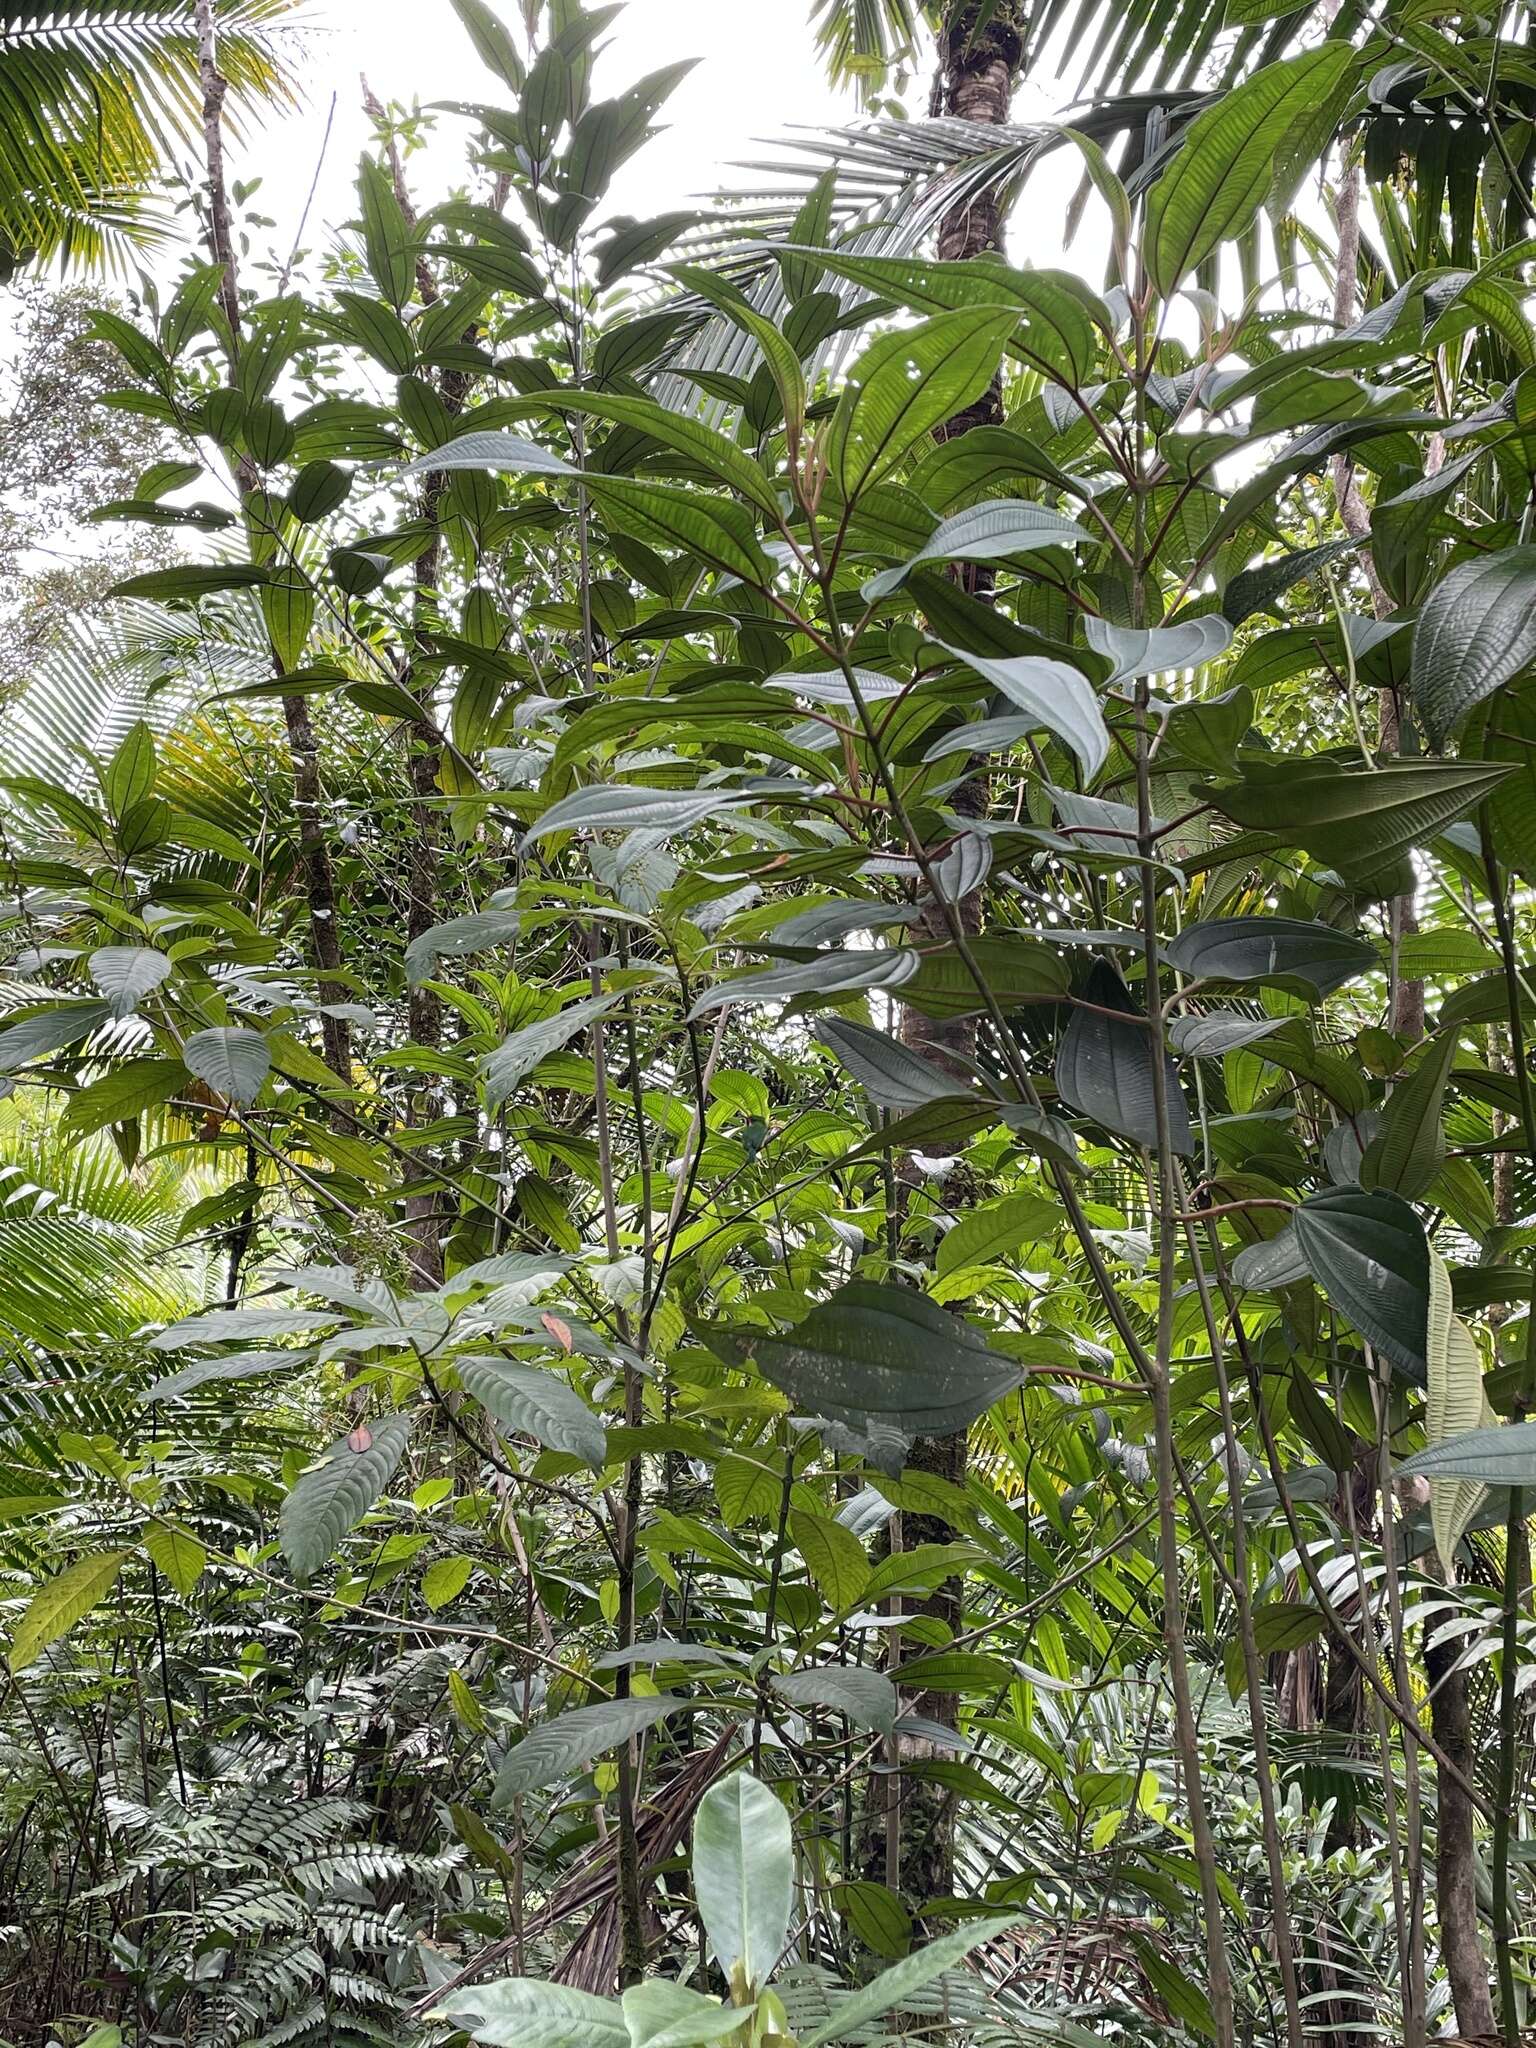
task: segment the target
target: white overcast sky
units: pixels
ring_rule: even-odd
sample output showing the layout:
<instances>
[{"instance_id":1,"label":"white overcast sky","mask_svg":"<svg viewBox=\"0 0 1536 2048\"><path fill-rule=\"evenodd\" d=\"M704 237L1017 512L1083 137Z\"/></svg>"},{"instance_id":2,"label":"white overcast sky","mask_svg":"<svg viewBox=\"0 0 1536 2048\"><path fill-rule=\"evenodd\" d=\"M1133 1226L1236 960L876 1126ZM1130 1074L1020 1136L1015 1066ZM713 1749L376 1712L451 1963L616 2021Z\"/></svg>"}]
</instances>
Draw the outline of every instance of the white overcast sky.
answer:
<instances>
[{"instance_id":1,"label":"white overcast sky","mask_svg":"<svg viewBox=\"0 0 1536 2048\"><path fill-rule=\"evenodd\" d=\"M660 118L668 129L620 174L604 210L645 216L691 202L737 180L731 165L765 155L762 145L792 126L842 125L859 117L851 94L835 94L822 79L809 23L809 0L631 0L607 36L597 90L607 95L649 71L683 58L699 60ZM308 102L302 112L249 137L247 151L232 151L231 174L263 177L257 208L275 218L272 240L282 256L291 245L320 156L333 94L335 117L305 242L312 248L353 214L353 178L370 129L361 105L361 72L384 101L497 98L497 80L479 64L448 0L311 0L312 30L300 68ZM1066 151L1031 189L1013 234L1013 258L1041 264L1062 261L1060 219L1078 173ZM453 175L466 124L445 114L440 147L412 164L412 179L428 202ZM1036 85L1021 94L1015 117L1026 119L1054 111L1046 89ZM1072 254L1096 280L1102 245L1094 235ZM515 0L503 0L499 11L511 25L521 13ZM926 78L913 96L926 100Z\"/></svg>"}]
</instances>

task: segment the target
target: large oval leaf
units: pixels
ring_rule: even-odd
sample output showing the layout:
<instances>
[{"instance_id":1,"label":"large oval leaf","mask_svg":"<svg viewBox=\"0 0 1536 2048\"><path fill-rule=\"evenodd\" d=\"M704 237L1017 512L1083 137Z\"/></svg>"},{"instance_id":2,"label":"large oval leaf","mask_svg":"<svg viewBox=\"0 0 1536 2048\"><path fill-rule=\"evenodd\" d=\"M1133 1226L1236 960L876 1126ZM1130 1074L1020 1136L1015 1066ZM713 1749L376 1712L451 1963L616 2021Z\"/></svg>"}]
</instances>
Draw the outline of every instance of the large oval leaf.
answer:
<instances>
[{"instance_id":1,"label":"large oval leaf","mask_svg":"<svg viewBox=\"0 0 1536 2048\"><path fill-rule=\"evenodd\" d=\"M1376 948L1364 940L1321 923L1280 917L1235 917L1191 924L1164 945L1164 956L1179 972L1204 979L1271 984L1301 983L1319 997L1380 966Z\"/></svg>"},{"instance_id":2,"label":"large oval leaf","mask_svg":"<svg viewBox=\"0 0 1536 2048\"><path fill-rule=\"evenodd\" d=\"M673 1714L687 1709L688 1702L674 1694L607 1700L557 1716L528 1732L503 1761L496 1783L493 1804L503 1806L513 1798L568 1778L597 1756Z\"/></svg>"},{"instance_id":3,"label":"large oval leaf","mask_svg":"<svg viewBox=\"0 0 1536 2048\"><path fill-rule=\"evenodd\" d=\"M740 2003L749 2004L753 1993L770 1979L785 1945L793 1905L793 1836L788 1812L775 1793L745 1771L739 1771L711 1786L700 1802L693 1834L693 1874L696 1897L712 1953Z\"/></svg>"},{"instance_id":4,"label":"large oval leaf","mask_svg":"<svg viewBox=\"0 0 1536 2048\"><path fill-rule=\"evenodd\" d=\"M620 2002L541 1979L519 1978L460 1988L428 2016L464 2030L482 2048L630 2048L629 2031Z\"/></svg>"},{"instance_id":5,"label":"large oval leaf","mask_svg":"<svg viewBox=\"0 0 1536 2048\"><path fill-rule=\"evenodd\" d=\"M243 1027L215 1027L193 1034L183 1046L183 1059L188 1071L233 1103L245 1105L255 1101L271 1068L271 1053L263 1034Z\"/></svg>"},{"instance_id":6,"label":"large oval leaf","mask_svg":"<svg viewBox=\"0 0 1536 2048\"><path fill-rule=\"evenodd\" d=\"M1429 1248L1419 1216L1400 1196L1383 1190L1368 1192L1359 1186L1344 1186L1309 1197L1295 1212L1292 1225L1299 1248L1316 1283L1333 1306L1374 1346L1416 1384L1424 1384L1429 1302Z\"/></svg>"},{"instance_id":7,"label":"large oval leaf","mask_svg":"<svg viewBox=\"0 0 1536 2048\"><path fill-rule=\"evenodd\" d=\"M456 1366L462 1386L498 1422L508 1429L531 1436L546 1448L579 1456L595 1468L602 1465L606 1454L606 1433L599 1419L557 1373L497 1356L457 1359Z\"/></svg>"},{"instance_id":8,"label":"large oval leaf","mask_svg":"<svg viewBox=\"0 0 1536 2048\"><path fill-rule=\"evenodd\" d=\"M1192 1149L1191 1121L1175 1067L1165 1050L1154 1054L1149 1023L1111 962L1096 959L1082 993L1086 1003L1095 1006L1076 1008L1058 1050L1055 1073L1058 1090L1067 1103L1111 1132L1155 1151L1159 1138L1154 1093L1154 1057L1162 1058L1170 1138L1174 1152L1187 1155Z\"/></svg>"},{"instance_id":9,"label":"large oval leaf","mask_svg":"<svg viewBox=\"0 0 1536 2048\"><path fill-rule=\"evenodd\" d=\"M285 1556L300 1579L308 1578L330 1558L345 1535L359 1523L387 1487L403 1457L415 1420L408 1413L395 1413L372 1424L362 1424L333 1445L320 1464L302 1475L284 1500L279 1518L279 1539Z\"/></svg>"},{"instance_id":10,"label":"large oval leaf","mask_svg":"<svg viewBox=\"0 0 1536 2048\"><path fill-rule=\"evenodd\" d=\"M959 1318L913 1291L855 1280L815 1307L802 1323L784 1335L744 1328L707 1328L699 1333L723 1358L755 1367L810 1414L828 1417L861 1432L878 1419L911 1434L943 1434L962 1429L1023 1380L1017 1365L990 1349L980 1334Z\"/></svg>"},{"instance_id":11,"label":"large oval leaf","mask_svg":"<svg viewBox=\"0 0 1536 2048\"><path fill-rule=\"evenodd\" d=\"M1461 717L1536 660L1536 545L1510 548L1451 569L1437 584L1422 609L1415 632L1409 690L1431 742L1439 747Z\"/></svg>"}]
</instances>

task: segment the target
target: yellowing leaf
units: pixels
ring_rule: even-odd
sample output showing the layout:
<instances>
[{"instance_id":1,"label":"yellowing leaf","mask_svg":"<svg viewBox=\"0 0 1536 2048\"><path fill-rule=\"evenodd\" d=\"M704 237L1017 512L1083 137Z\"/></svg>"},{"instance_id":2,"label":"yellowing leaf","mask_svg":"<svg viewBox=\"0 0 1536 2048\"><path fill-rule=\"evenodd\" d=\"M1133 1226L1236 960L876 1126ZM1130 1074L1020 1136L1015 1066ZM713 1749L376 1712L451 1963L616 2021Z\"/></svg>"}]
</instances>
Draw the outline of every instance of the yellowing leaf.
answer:
<instances>
[{"instance_id":1,"label":"yellowing leaf","mask_svg":"<svg viewBox=\"0 0 1536 2048\"><path fill-rule=\"evenodd\" d=\"M84 1556L38 1589L18 1624L9 1653L9 1665L13 1674L27 1668L39 1655L100 1604L113 1587L130 1552L120 1549Z\"/></svg>"}]
</instances>

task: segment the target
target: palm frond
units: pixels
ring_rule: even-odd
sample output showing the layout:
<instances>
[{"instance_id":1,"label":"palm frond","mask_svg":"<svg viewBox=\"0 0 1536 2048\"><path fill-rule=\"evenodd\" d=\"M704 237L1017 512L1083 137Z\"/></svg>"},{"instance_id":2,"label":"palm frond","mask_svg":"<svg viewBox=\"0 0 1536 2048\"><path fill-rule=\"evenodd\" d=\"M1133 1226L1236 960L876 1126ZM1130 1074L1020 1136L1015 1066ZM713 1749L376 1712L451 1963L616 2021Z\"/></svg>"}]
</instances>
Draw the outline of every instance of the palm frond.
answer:
<instances>
[{"instance_id":1,"label":"palm frond","mask_svg":"<svg viewBox=\"0 0 1536 2048\"><path fill-rule=\"evenodd\" d=\"M197 136L202 114L194 0L77 0L65 7L0 0L0 240L11 250L76 262L119 262L130 249L151 245L165 233L167 216L148 192L169 156ZM231 85L231 114L295 101L295 85L278 54L272 28L298 6L298 0L219 0L220 64Z\"/></svg>"}]
</instances>

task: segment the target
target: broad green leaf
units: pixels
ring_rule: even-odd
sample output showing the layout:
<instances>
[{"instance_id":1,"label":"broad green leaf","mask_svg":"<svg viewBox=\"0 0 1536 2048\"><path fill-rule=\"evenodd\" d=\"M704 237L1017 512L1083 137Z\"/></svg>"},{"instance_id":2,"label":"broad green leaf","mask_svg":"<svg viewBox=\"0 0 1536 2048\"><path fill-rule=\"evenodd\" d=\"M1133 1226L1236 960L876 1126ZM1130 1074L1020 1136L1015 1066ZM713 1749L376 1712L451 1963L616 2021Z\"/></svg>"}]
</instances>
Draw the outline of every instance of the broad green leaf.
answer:
<instances>
[{"instance_id":1,"label":"broad green leaf","mask_svg":"<svg viewBox=\"0 0 1536 2048\"><path fill-rule=\"evenodd\" d=\"M701 1327L699 1337L728 1362L755 1365L762 1376L798 1402L803 1411L864 1431L872 1421L890 1422L910 1434L946 1434L965 1427L1023 1381L1019 1367L990 1348L969 1324L909 1290L854 1280L814 1307L804 1320L783 1336L747 1327Z\"/></svg>"},{"instance_id":2,"label":"broad green leaf","mask_svg":"<svg viewBox=\"0 0 1536 2048\"><path fill-rule=\"evenodd\" d=\"M888 1033L841 1018L829 1018L819 1021L814 1035L832 1051L877 1107L904 1113L930 1102L964 1097L956 1079Z\"/></svg>"},{"instance_id":3,"label":"broad green leaf","mask_svg":"<svg viewBox=\"0 0 1536 2048\"><path fill-rule=\"evenodd\" d=\"M528 836L528 845L559 831L582 829L595 832L644 828L671 833L684 830L760 800L750 792L720 788L698 789L650 789L633 786L594 784L560 800L543 813Z\"/></svg>"},{"instance_id":4,"label":"broad green leaf","mask_svg":"<svg viewBox=\"0 0 1536 2048\"><path fill-rule=\"evenodd\" d=\"M412 297L415 279L415 252L409 227L389 174L375 159L365 156L360 163L359 186L368 270L382 295L398 310Z\"/></svg>"},{"instance_id":5,"label":"broad green leaf","mask_svg":"<svg viewBox=\"0 0 1536 2048\"><path fill-rule=\"evenodd\" d=\"M1092 782L1109 753L1109 736L1095 692L1083 673L1067 664L1033 655L998 661L948 645L945 650L978 674L992 687L1071 748L1081 764L1086 782Z\"/></svg>"},{"instance_id":6,"label":"broad green leaf","mask_svg":"<svg viewBox=\"0 0 1536 2048\"><path fill-rule=\"evenodd\" d=\"M923 547L901 566L881 573L864 586L865 601L874 603L898 590L911 570L929 562L986 562L1090 541L1094 536L1074 520L1032 501L1012 499L988 499L943 521Z\"/></svg>"},{"instance_id":7,"label":"broad green leaf","mask_svg":"<svg viewBox=\"0 0 1536 2048\"><path fill-rule=\"evenodd\" d=\"M1232 1276L1238 1286L1249 1291L1273 1291L1310 1278L1312 1270L1303 1252L1294 1228L1288 1225L1272 1237L1245 1247L1235 1255L1232 1265Z\"/></svg>"},{"instance_id":8,"label":"broad green leaf","mask_svg":"<svg viewBox=\"0 0 1536 2048\"><path fill-rule=\"evenodd\" d=\"M1509 548L1454 567L1437 583L1421 611L1415 631L1410 676L1410 694L1432 744L1439 747L1464 714L1527 669L1536 657L1536 545Z\"/></svg>"},{"instance_id":9,"label":"broad green leaf","mask_svg":"<svg viewBox=\"0 0 1536 2048\"><path fill-rule=\"evenodd\" d=\"M308 1579L328 1561L344 1538L362 1520L388 1486L405 1453L415 1420L409 1413L395 1413L372 1423L360 1423L331 1447L322 1460L299 1478L284 1500L279 1517L279 1539L285 1557L300 1580Z\"/></svg>"},{"instance_id":10,"label":"broad green leaf","mask_svg":"<svg viewBox=\"0 0 1536 2048\"><path fill-rule=\"evenodd\" d=\"M760 589L771 585L775 572L760 543L751 510L733 500L642 480L603 475L588 471L583 480L609 523L649 545L687 554L718 574L735 578Z\"/></svg>"},{"instance_id":11,"label":"broad green leaf","mask_svg":"<svg viewBox=\"0 0 1536 2048\"><path fill-rule=\"evenodd\" d=\"M918 953L904 948L836 948L817 953L813 958L735 977L718 983L699 997L689 1015L692 1021L725 1007L821 996L837 997L872 988L888 989L903 986L918 972L921 962Z\"/></svg>"},{"instance_id":12,"label":"broad green leaf","mask_svg":"<svg viewBox=\"0 0 1536 2048\"><path fill-rule=\"evenodd\" d=\"M198 1360L174 1373L157 1378L138 1399L145 1405L178 1397L207 1384L261 1377L280 1371L294 1371L309 1361L309 1353L305 1349L288 1352L245 1352L226 1357Z\"/></svg>"},{"instance_id":13,"label":"broad green leaf","mask_svg":"<svg viewBox=\"0 0 1536 2048\"><path fill-rule=\"evenodd\" d=\"M119 1549L85 1555L40 1586L17 1624L8 1657L9 1667L14 1675L30 1666L47 1649L90 1613L109 1595L130 1553Z\"/></svg>"},{"instance_id":14,"label":"broad green leaf","mask_svg":"<svg viewBox=\"0 0 1536 2048\"><path fill-rule=\"evenodd\" d=\"M0 1029L0 1074L10 1074L43 1056L73 1045L93 1032L113 1014L107 1002L83 1001L63 1004Z\"/></svg>"},{"instance_id":15,"label":"broad green leaf","mask_svg":"<svg viewBox=\"0 0 1536 2048\"><path fill-rule=\"evenodd\" d=\"M1111 662L1111 684L1149 675L1171 673L1202 666L1218 657L1232 641L1232 626L1218 614L1207 614L1174 626L1147 628L1124 627L1094 615L1085 620L1084 632L1089 646Z\"/></svg>"},{"instance_id":16,"label":"broad green leaf","mask_svg":"<svg viewBox=\"0 0 1536 2048\"><path fill-rule=\"evenodd\" d=\"M147 599L156 602L194 601L202 597L237 589L265 586L271 576L268 568L248 563L222 563L185 564L132 577L114 586L111 596Z\"/></svg>"},{"instance_id":17,"label":"broad green leaf","mask_svg":"<svg viewBox=\"0 0 1536 2048\"><path fill-rule=\"evenodd\" d=\"M773 1689L799 1708L822 1707L846 1717L850 1722L873 1733L890 1736L899 1708L899 1697L892 1681L881 1672L848 1665L828 1665L804 1668L773 1678Z\"/></svg>"},{"instance_id":18,"label":"broad green leaf","mask_svg":"<svg viewBox=\"0 0 1536 2048\"><path fill-rule=\"evenodd\" d=\"M1376 947L1362 939L1320 923L1266 916L1211 920L1191 924L1163 945L1164 959L1180 972L1195 978L1283 985L1299 983L1319 999L1351 980L1380 968Z\"/></svg>"},{"instance_id":19,"label":"broad green leaf","mask_svg":"<svg viewBox=\"0 0 1536 2048\"><path fill-rule=\"evenodd\" d=\"M1188 1111L1175 1066L1164 1049L1155 1050L1146 1017L1112 963L1096 959L1081 994L1088 1007L1076 1007L1058 1048L1055 1070L1056 1085L1065 1102L1107 1130L1154 1151L1159 1141L1154 1085L1154 1057L1162 1060L1170 1143L1174 1152L1187 1155L1194 1149Z\"/></svg>"},{"instance_id":20,"label":"broad green leaf","mask_svg":"<svg viewBox=\"0 0 1536 2048\"><path fill-rule=\"evenodd\" d=\"M943 314L875 340L853 366L827 433L827 460L848 503L895 466L918 441L981 397L996 375L1005 344L1018 322L1017 310L993 306Z\"/></svg>"},{"instance_id":21,"label":"broad green leaf","mask_svg":"<svg viewBox=\"0 0 1536 2048\"><path fill-rule=\"evenodd\" d=\"M789 1520L789 1535L804 1560L811 1579L833 1610L844 1610L856 1604L868 1583L872 1568L862 1543L848 1527L828 1517L797 1508L792 1510Z\"/></svg>"},{"instance_id":22,"label":"broad green leaf","mask_svg":"<svg viewBox=\"0 0 1536 2048\"><path fill-rule=\"evenodd\" d=\"M1429 1295L1429 1248L1421 1221L1406 1201L1390 1191L1345 1186L1308 1197L1296 1210L1292 1224L1299 1248L1316 1283L1333 1306L1412 1382L1424 1383Z\"/></svg>"},{"instance_id":23,"label":"broad green leaf","mask_svg":"<svg viewBox=\"0 0 1536 2048\"><path fill-rule=\"evenodd\" d=\"M1426 1436L1432 1448L1477 1430L1497 1429L1499 1420L1486 1394L1482 1363L1475 1338L1453 1310L1452 1278L1444 1260L1431 1248L1427 1348ZM1437 1551L1449 1580L1453 1578L1455 1549L1483 1503L1487 1487L1472 1479L1440 1477L1430 1479L1431 1523Z\"/></svg>"},{"instance_id":24,"label":"broad green leaf","mask_svg":"<svg viewBox=\"0 0 1536 2048\"><path fill-rule=\"evenodd\" d=\"M242 1106L256 1101L271 1069L271 1049L262 1033L242 1027L215 1027L194 1034L184 1045L181 1053L188 1071L227 1099Z\"/></svg>"},{"instance_id":25,"label":"broad green leaf","mask_svg":"<svg viewBox=\"0 0 1536 2048\"><path fill-rule=\"evenodd\" d=\"M829 2019L803 2038L802 2048L817 2048L861 2030L880 2015L904 2003L913 1994L965 1959L974 1949L1022 1924L1017 1915L1006 1918L974 1921L911 1954L838 2003Z\"/></svg>"},{"instance_id":26,"label":"broad green leaf","mask_svg":"<svg viewBox=\"0 0 1536 2048\"><path fill-rule=\"evenodd\" d=\"M510 909L490 909L464 914L432 927L412 941L405 951L404 960L408 979L415 985L432 978L442 958L456 958L511 943L518 935L521 924L520 913Z\"/></svg>"},{"instance_id":27,"label":"broad green leaf","mask_svg":"<svg viewBox=\"0 0 1536 2048\"><path fill-rule=\"evenodd\" d=\"M145 1546L154 1564L184 1598L192 1592L207 1567L208 1557L205 1547L190 1534L172 1524L157 1521L150 1524L143 1535Z\"/></svg>"},{"instance_id":28,"label":"broad green leaf","mask_svg":"<svg viewBox=\"0 0 1536 2048\"><path fill-rule=\"evenodd\" d=\"M469 1556L455 1555L436 1560L423 1574L421 1585L422 1598L434 1614L452 1603L463 1591L473 1573L475 1563Z\"/></svg>"},{"instance_id":29,"label":"broad green leaf","mask_svg":"<svg viewBox=\"0 0 1536 2048\"><path fill-rule=\"evenodd\" d=\"M1337 100L1352 78L1355 54L1347 42L1329 41L1299 55L1266 66L1234 90L1224 93L1189 125L1170 164L1154 182L1146 200L1144 256L1153 285L1165 299L1222 244L1243 233L1272 194L1284 196L1290 175L1308 161L1313 143L1331 124Z\"/></svg>"},{"instance_id":30,"label":"broad green leaf","mask_svg":"<svg viewBox=\"0 0 1536 2048\"><path fill-rule=\"evenodd\" d=\"M507 1755L498 1774L492 1804L505 1807L513 1798L569 1778L600 1754L637 1735L668 1716L688 1709L688 1701L674 1695L664 1694L647 1697L614 1699L566 1712L530 1730Z\"/></svg>"},{"instance_id":31,"label":"broad green leaf","mask_svg":"<svg viewBox=\"0 0 1536 2048\"><path fill-rule=\"evenodd\" d=\"M991 255L935 263L901 257L879 257L824 249L791 251L811 257L826 271L863 287L879 298L920 311L1014 308L1016 324L1008 345L1011 353L1052 380L1077 389L1091 378L1098 363L1098 331L1110 332L1115 324L1105 305L1076 277L1061 271L1019 271Z\"/></svg>"},{"instance_id":32,"label":"broad green leaf","mask_svg":"<svg viewBox=\"0 0 1536 2048\"><path fill-rule=\"evenodd\" d=\"M494 1108L513 1095L522 1082L548 1055L561 1050L623 1000L618 993L581 998L556 1014L515 1031L482 1063L481 1074L488 1105Z\"/></svg>"},{"instance_id":33,"label":"broad green leaf","mask_svg":"<svg viewBox=\"0 0 1536 2048\"><path fill-rule=\"evenodd\" d=\"M645 397L561 390L546 401L551 409L589 414L639 431L711 471L718 479L746 501L756 506L776 526L780 515L778 491L757 462L724 435L699 420Z\"/></svg>"},{"instance_id":34,"label":"broad green leaf","mask_svg":"<svg viewBox=\"0 0 1536 2048\"><path fill-rule=\"evenodd\" d=\"M711 1951L739 2002L746 2004L773 1974L786 1943L792 1907L794 1859L792 1830L788 1812L774 1792L743 1770L713 1784L700 1802L693 1832L693 1874L696 1899Z\"/></svg>"},{"instance_id":35,"label":"broad green leaf","mask_svg":"<svg viewBox=\"0 0 1536 2048\"><path fill-rule=\"evenodd\" d=\"M552 451L515 435L499 431L477 431L457 437L402 472L406 478L442 472L487 470L497 472L575 478L581 474L569 463Z\"/></svg>"},{"instance_id":36,"label":"broad green leaf","mask_svg":"<svg viewBox=\"0 0 1536 2048\"><path fill-rule=\"evenodd\" d=\"M1421 1197L1432 1183L1444 1159L1446 1150L1442 1119L1445 1090L1457 1052L1458 1032L1452 1027L1429 1042L1410 1074L1395 1084L1383 1110L1378 1133L1365 1148L1358 1177L1364 1187L1389 1189L1411 1200Z\"/></svg>"},{"instance_id":37,"label":"broad green leaf","mask_svg":"<svg viewBox=\"0 0 1536 2048\"><path fill-rule=\"evenodd\" d=\"M1057 1202L1039 1195L1024 1193L1005 1196L967 1212L940 1240L934 1264L940 1276L985 1263L997 1257L1016 1255L1026 1246L1054 1236L1063 1223L1065 1214Z\"/></svg>"},{"instance_id":38,"label":"broad green leaf","mask_svg":"<svg viewBox=\"0 0 1536 2048\"><path fill-rule=\"evenodd\" d=\"M91 953L88 964L93 981L107 999L113 1018L122 1019L133 1014L142 999L162 983L172 970L172 962L163 954L151 948L131 947L106 947Z\"/></svg>"},{"instance_id":39,"label":"broad green leaf","mask_svg":"<svg viewBox=\"0 0 1536 2048\"><path fill-rule=\"evenodd\" d=\"M1454 1436L1416 1454L1396 1467L1397 1477L1474 1481L1486 1487L1518 1488L1525 1492L1536 1488L1536 1421L1477 1428Z\"/></svg>"},{"instance_id":40,"label":"broad green leaf","mask_svg":"<svg viewBox=\"0 0 1536 2048\"><path fill-rule=\"evenodd\" d=\"M150 1339L150 1348L159 1351L210 1347L222 1342L290 1336L308 1336L333 1328L339 1319L336 1314L317 1311L255 1308L211 1311L179 1321Z\"/></svg>"},{"instance_id":41,"label":"broad green leaf","mask_svg":"<svg viewBox=\"0 0 1536 2048\"><path fill-rule=\"evenodd\" d=\"M688 1986L667 1979L649 1978L622 1992L622 2007L629 2032L630 2048L700 2048L740 2031L747 2017L741 2007L714 1999Z\"/></svg>"},{"instance_id":42,"label":"broad green leaf","mask_svg":"<svg viewBox=\"0 0 1536 2048\"><path fill-rule=\"evenodd\" d=\"M620 2003L542 1979L506 1979L487 1984L467 1986L450 1993L445 2004L433 2008L430 2018L464 2030L482 2048L630 2048L629 2032Z\"/></svg>"},{"instance_id":43,"label":"broad green leaf","mask_svg":"<svg viewBox=\"0 0 1536 2048\"><path fill-rule=\"evenodd\" d=\"M504 1428L530 1436L549 1449L580 1457L595 1468L602 1466L606 1453L606 1431L597 1417L556 1371L499 1357L460 1358L454 1362L464 1389Z\"/></svg>"},{"instance_id":44,"label":"broad green leaf","mask_svg":"<svg viewBox=\"0 0 1536 2048\"><path fill-rule=\"evenodd\" d=\"M1237 824L1276 836L1271 843L1302 848L1361 887L1391 894L1404 879L1405 856L1412 848L1425 846L1455 820L1469 815L1512 771L1509 767L1452 761L1404 760L1350 770L1322 757L1265 764L1249 757L1239 782L1204 787L1197 791Z\"/></svg>"},{"instance_id":45,"label":"broad green leaf","mask_svg":"<svg viewBox=\"0 0 1536 2048\"><path fill-rule=\"evenodd\" d=\"M1180 1058L1221 1057L1230 1052L1258 1042L1281 1028L1282 1019L1250 1019L1219 1013L1193 1014L1185 1012L1169 1020L1168 1035L1170 1046Z\"/></svg>"}]
</instances>

